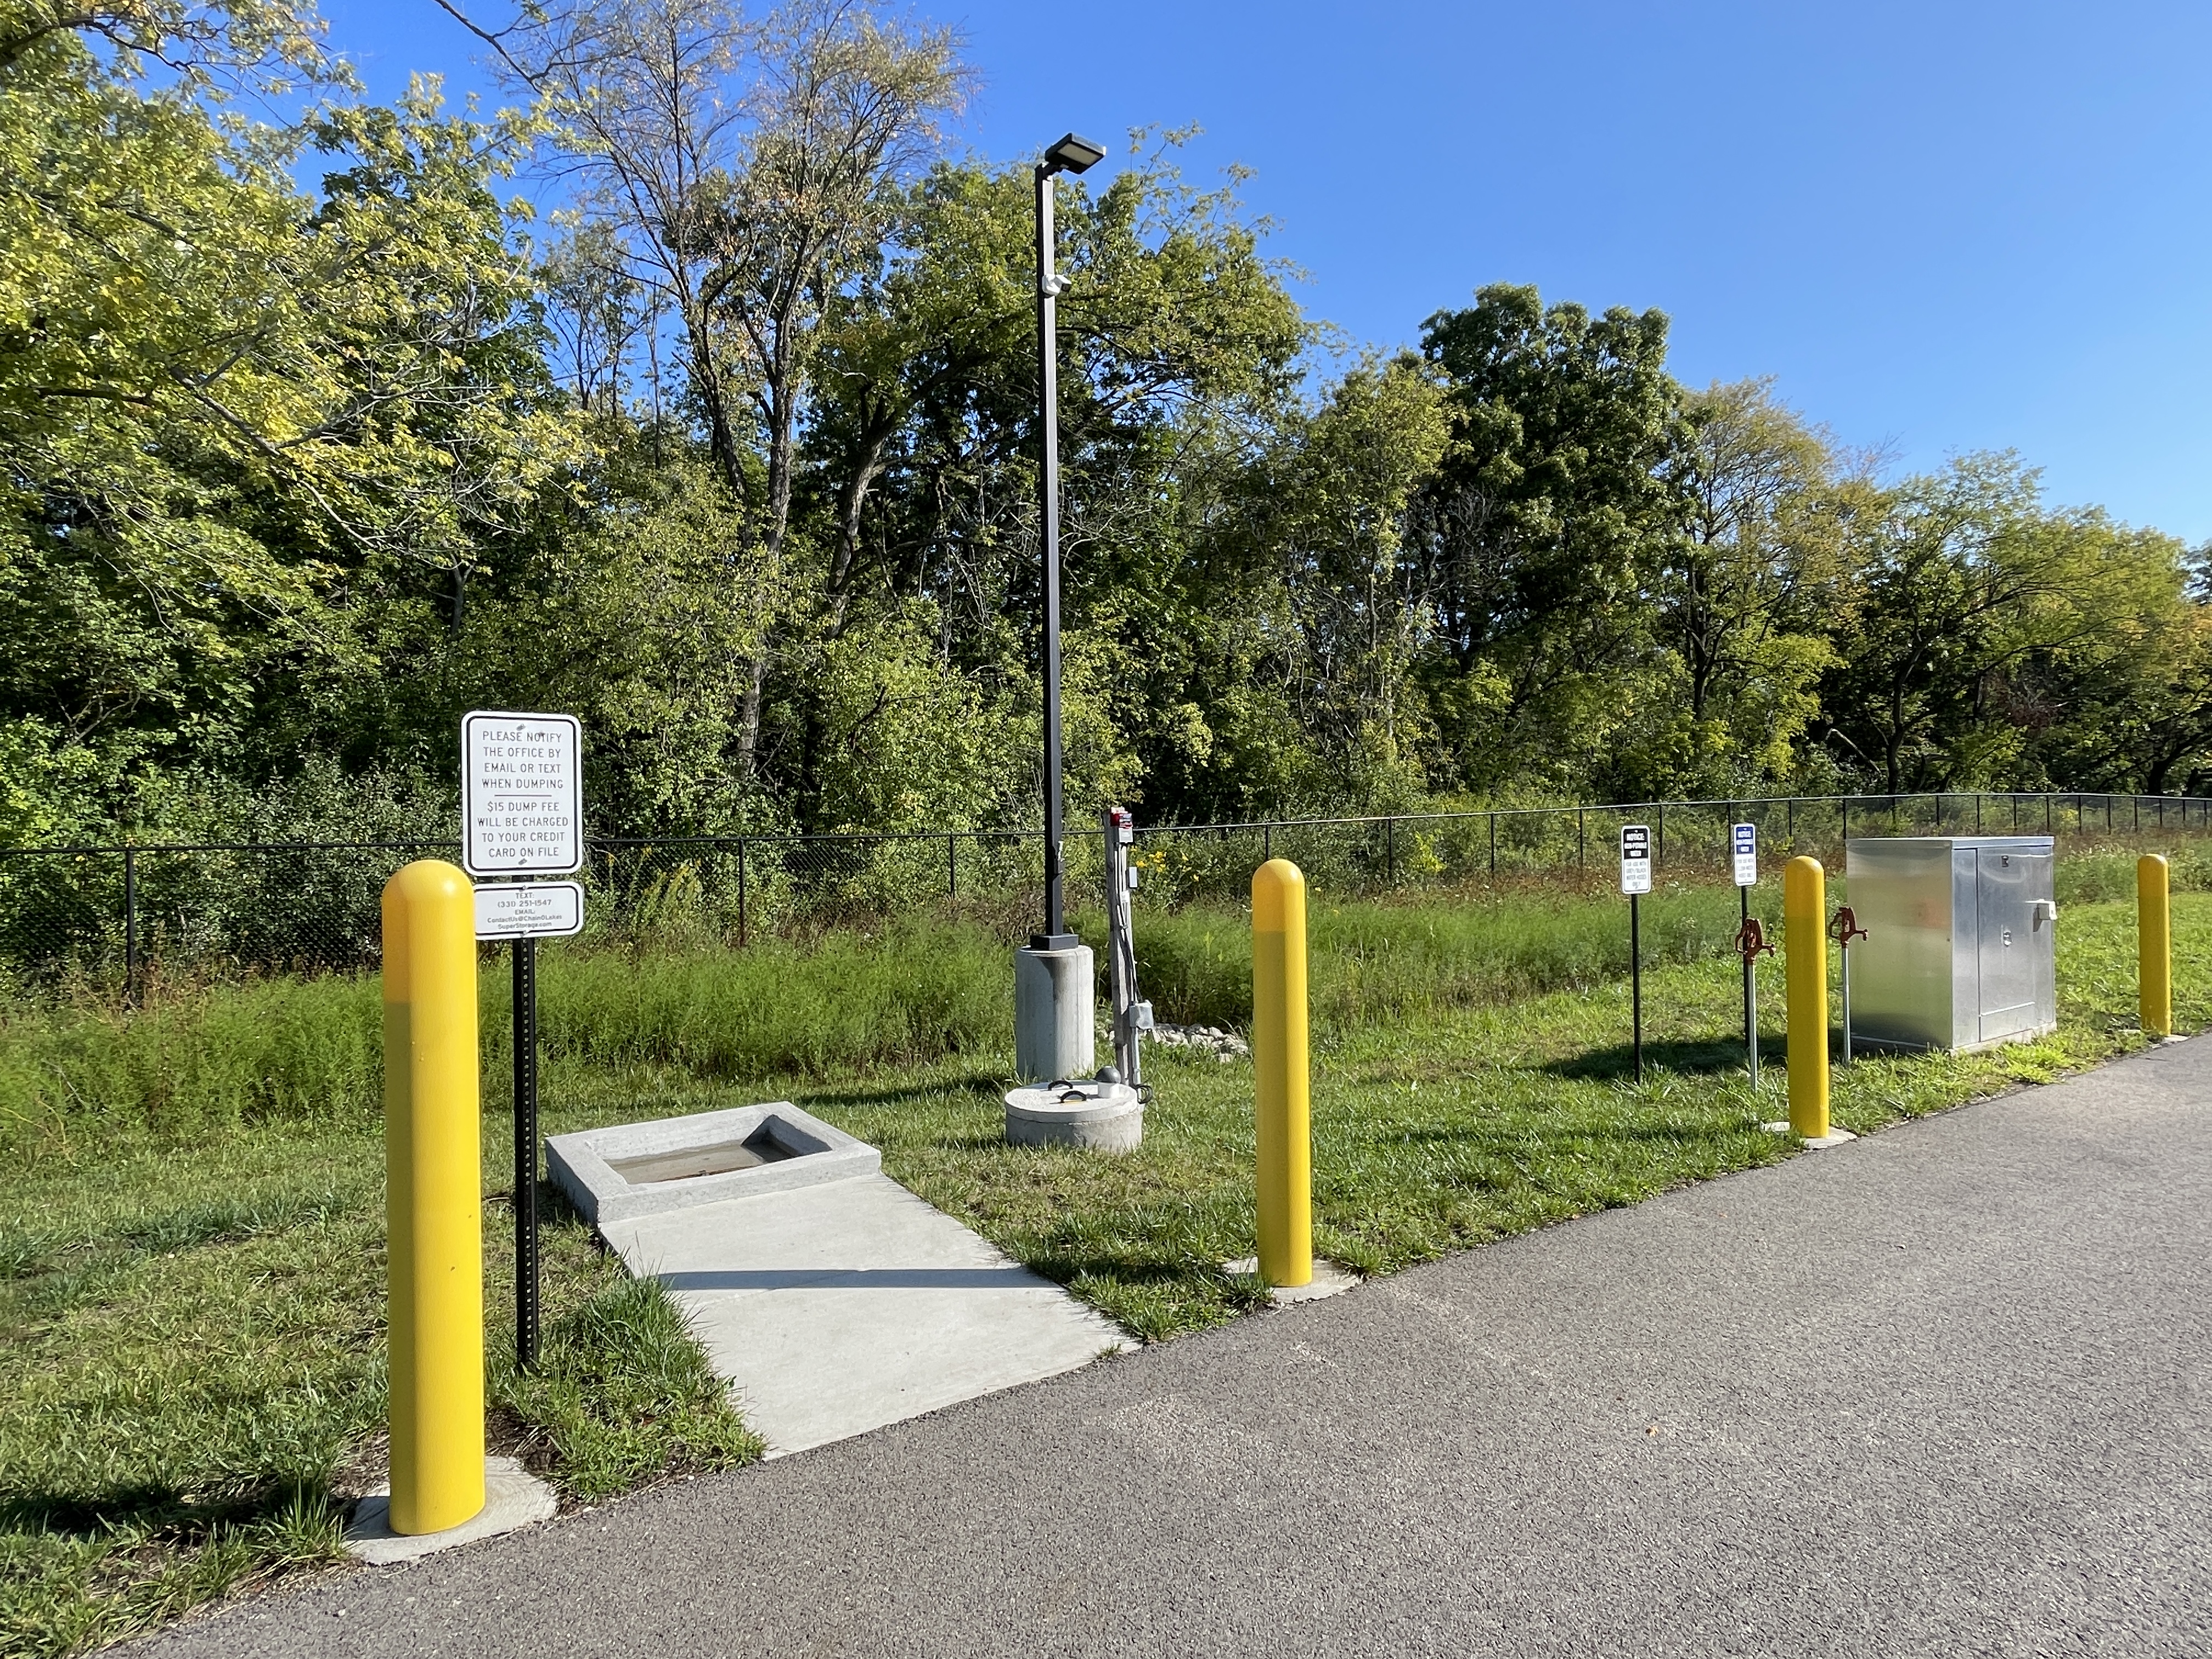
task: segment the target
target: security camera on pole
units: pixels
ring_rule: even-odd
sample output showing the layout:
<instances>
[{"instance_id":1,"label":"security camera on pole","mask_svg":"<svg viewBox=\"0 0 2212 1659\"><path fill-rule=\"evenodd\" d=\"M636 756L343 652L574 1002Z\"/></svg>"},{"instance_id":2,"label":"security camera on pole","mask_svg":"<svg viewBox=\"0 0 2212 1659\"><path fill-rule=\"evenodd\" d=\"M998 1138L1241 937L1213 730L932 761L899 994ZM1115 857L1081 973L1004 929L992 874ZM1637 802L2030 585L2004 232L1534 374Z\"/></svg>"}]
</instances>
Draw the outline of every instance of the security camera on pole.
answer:
<instances>
[{"instance_id":1,"label":"security camera on pole","mask_svg":"<svg viewBox=\"0 0 2212 1659\"><path fill-rule=\"evenodd\" d=\"M1058 173L1082 173L1104 156L1103 148L1070 133L1049 149L1036 167L1037 305L1040 381L1040 534L1043 598L1043 786L1045 926L1016 957L1016 1067L1020 1079L1036 1082L1072 1079L1090 1073L1095 1056L1095 963L1092 951L1066 927L1061 858L1060 605L1056 392L1055 301L1063 284L1054 272L1054 178Z\"/></svg>"}]
</instances>

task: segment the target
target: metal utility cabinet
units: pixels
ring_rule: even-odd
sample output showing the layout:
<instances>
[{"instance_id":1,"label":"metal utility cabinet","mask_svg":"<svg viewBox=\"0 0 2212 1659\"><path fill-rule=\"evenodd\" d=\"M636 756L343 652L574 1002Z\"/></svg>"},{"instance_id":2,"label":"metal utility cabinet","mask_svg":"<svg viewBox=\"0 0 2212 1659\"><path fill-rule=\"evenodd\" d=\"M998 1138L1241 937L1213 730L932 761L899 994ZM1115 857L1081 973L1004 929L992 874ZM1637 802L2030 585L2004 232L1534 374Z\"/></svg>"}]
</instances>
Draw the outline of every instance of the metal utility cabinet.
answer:
<instances>
[{"instance_id":1,"label":"metal utility cabinet","mask_svg":"<svg viewBox=\"0 0 2212 1659\"><path fill-rule=\"evenodd\" d=\"M1850 949L1852 1036L1856 1043L1903 1048L1975 1049L2041 1035L2056 1029L2054 842L2049 836L1853 838L1845 848L1849 902L1867 936Z\"/></svg>"}]
</instances>

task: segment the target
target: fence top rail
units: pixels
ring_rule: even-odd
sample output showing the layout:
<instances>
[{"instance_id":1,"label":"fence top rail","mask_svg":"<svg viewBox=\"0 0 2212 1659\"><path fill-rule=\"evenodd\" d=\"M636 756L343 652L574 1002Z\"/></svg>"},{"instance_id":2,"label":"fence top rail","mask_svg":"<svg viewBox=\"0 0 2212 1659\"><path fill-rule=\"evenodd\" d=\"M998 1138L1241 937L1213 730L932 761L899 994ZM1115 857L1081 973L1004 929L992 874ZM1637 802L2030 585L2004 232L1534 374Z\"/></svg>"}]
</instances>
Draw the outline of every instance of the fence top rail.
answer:
<instances>
[{"instance_id":1,"label":"fence top rail","mask_svg":"<svg viewBox=\"0 0 2212 1659\"><path fill-rule=\"evenodd\" d=\"M1493 808L1215 823L1137 825L1139 835L1209 834L1575 815L1805 805L1870 805L1887 811L1911 802L1967 800L2195 804L2212 806L2212 798L2179 794L2147 794L2110 792L1924 791L1886 794L1763 796ZM797 843L977 841L1021 842L1042 839L1042 827L932 830L871 830L650 836L584 836L587 850L618 850L686 847L753 847ZM456 838L410 838L383 841L140 842L0 847L0 856L107 856L122 854L455 851L461 844ZM1064 840L1098 839L1103 829L1064 830Z\"/></svg>"},{"instance_id":2,"label":"fence top rail","mask_svg":"<svg viewBox=\"0 0 2212 1659\"><path fill-rule=\"evenodd\" d=\"M264 853L313 851L396 851L458 849L461 844L458 839L381 842L342 841L311 842L125 842L100 844L0 848L0 856L38 856L102 855L126 853L174 854L191 853Z\"/></svg>"}]
</instances>

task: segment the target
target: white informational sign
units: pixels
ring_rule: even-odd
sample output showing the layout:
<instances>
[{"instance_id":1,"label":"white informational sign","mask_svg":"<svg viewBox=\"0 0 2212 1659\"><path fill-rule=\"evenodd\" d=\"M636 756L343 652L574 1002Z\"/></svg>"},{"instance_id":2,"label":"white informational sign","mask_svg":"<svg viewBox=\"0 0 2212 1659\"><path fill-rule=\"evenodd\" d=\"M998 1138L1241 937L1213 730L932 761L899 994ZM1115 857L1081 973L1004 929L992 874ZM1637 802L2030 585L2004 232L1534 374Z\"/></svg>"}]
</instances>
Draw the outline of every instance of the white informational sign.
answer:
<instances>
[{"instance_id":1,"label":"white informational sign","mask_svg":"<svg viewBox=\"0 0 2212 1659\"><path fill-rule=\"evenodd\" d=\"M1731 846L1735 884L1740 887L1750 887L1757 884L1757 834L1755 826L1750 823L1737 823L1731 827Z\"/></svg>"},{"instance_id":2,"label":"white informational sign","mask_svg":"<svg viewBox=\"0 0 2212 1659\"><path fill-rule=\"evenodd\" d=\"M466 714L462 724L463 866L471 876L565 874L582 866L580 724L573 715L477 711Z\"/></svg>"},{"instance_id":3,"label":"white informational sign","mask_svg":"<svg viewBox=\"0 0 2212 1659\"><path fill-rule=\"evenodd\" d=\"M1652 890L1651 836L1648 825L1631 824L1622 827L1620 843L1621 871L1621 890L1626 896L1648 893Z\"/></svg>"},{"instance_id":4,"label":"white informational sign","mask_svg":"<svg viewBox=\"0 0 2212 1659\"><path fill-rule=\"evenodd\" d=\"M583 890L574 882L482 884L474 888L476 938L480 941L572 936L580 933L583 923Z\"/></svg>"}]
</instances>

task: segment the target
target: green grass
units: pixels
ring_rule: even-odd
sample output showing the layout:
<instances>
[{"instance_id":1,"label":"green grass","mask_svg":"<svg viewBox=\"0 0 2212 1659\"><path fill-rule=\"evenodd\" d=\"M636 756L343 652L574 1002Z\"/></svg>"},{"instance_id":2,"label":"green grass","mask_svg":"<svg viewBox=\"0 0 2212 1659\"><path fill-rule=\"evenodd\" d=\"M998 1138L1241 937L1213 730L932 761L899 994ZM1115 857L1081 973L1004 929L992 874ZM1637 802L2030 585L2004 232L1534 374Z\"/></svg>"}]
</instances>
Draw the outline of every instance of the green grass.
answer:
<instances>
[{"instance_id":1,"label":"green grass","mask_svg":"<svg viewBox=\"0 0 2212 1659\"><path fill-rule=\"evenodd\" d=\"M1012 964L1006 947L970 924L921 921L869 933L834 933L808 943L775 940L743 951L710 946L681 957L549 949L541 954L540 1008L546 1055L590 1066L663 1065L708 1079L916 1063L995 1045L1009 1019ZM240 1124L286 1121L376 1125L380 1111L380 992L375 980L264 981L184 990L133 1013L102 1005L0 1000L0 1147L39 1155L111 1132L147 1132L174 1139ZM488 1079L506 1075L510 980L505 957L488 959L480 978L481 1032Z\"/></svg>"},{"instance_id":2,"label":"green grass","mask_svg":"<svg viewBox=\"0 0 2212 1659\"><path fill-rule=\"evenodd\" d=\"M210 1598L332 1559L343 1504L374 1474L383 1412L381 1176L374 984L273 982L184 995L135 1015L85 1006L16 1006L0 1014L0 1139L15 1174L0 1220L0 1654L60 1654L149 1627ZM1792 1153L1757 1124L1780 1113L1782 1044L1770 1028L1768 1087L1756 1102L1742 1083L1731 892L1664 891L1647 907L1649 1080L1629 1082L1622 906L1547 887L1455 902L1317 902L1313 923L1316 1243L1323 1254L1371 1273ZM548 1132L788 1097L883 1147L888 1172L1152 1340L1206 1328L1260 1303L1263 1287L1217 1270L1252 1249L1250 1067L1153 1050L1146 1145L1127 1158L1005 1146L1000 1135L1010 977L1004 945L972 928L938 922L878 936L660 959L549 950L543 957ZM665 1298L628 1281L559 1205L547 1225L547 1361L532 1378L511 1374L502 964L486 968L485 1215L495 1435L583 1500L758 1453ZM2095 897L2132 889L2131 854L2075 860L2060 929L2063 1029L2052 1038L1986 1054L1869 1060L1836 1073L1835 1118L1862 1132L2087 1064L2135 1045L2132 906ZM1191 910L1145 923L1146 983L1165 1018L1242 1023L1249 945L1234 913ZM2177 1017L2185 1030L2212 1021L2212 898L2190 892L2175 902ZM2212 885L2212 868L2180 865L2176 886ZM1778 1027L1779 970L1767 969L1769 1015Z\"/></svg>"},{"instance_id":3,"label":"green grass","mask_svg":"<svg viewBox=\"0 0 2212 1659\"><path fill-rule=\"evenodd\" d=\"M1625 902L1595 902L1580 884L1571 890L1550 884L1445 902L1414 896L1314 906L1309 928L1314 1018L1323 1028L1340 1029L1429 1018L1447 1011L1608 981L1626 973L1628 945ZM1248 915L1193 907L1160 915L1139 915L1136 926L1140 983L1164 1020L1243 1027L1250 1018L1251 933ZM1734 890L1674 886L1652 895L1642 906L1642 945L1646 968L1710 959L1727 951L1740 923ZM1086 939L1103 948L1103 927L1084 927Z\"/></svg>"},{"instance_id":4,"label":"green grass","mask_svg":"<svg viewBox=\"0 0 2212 1659\"><path fill-rule=\"evenodd\" d=\"M1645 975L1647 1081L1630 1080L1628 990L1625 983L1437 1012L1396 1024L1346 1024L1318 1030L1313 1083L1316 1243L1320 1253L1371 1274L1794 1152L1759 1125L1786 1114L1778 967L1764 969L1766 1077L1755 1101L1743 1076L1740 971L1731 959L1665 967ZM801 1093L810 1109L882 1147L888 1172L1153 1340L1214 1324L1255 1304L1259 1287L1223 1279L1216 1264L1252 1251L1250 1068L1156 1050L1146 1064L1158 1091L1140 1152L1115 1160L1002 1145L994 1077L954 1066L908 1091L821 1087ZM2136 1046L2133 906L2069 904L2060 927L2061 1030L2049 1038L1983 1053L1867 1059L1834 1072L1832 1119L1860 1133L2084 1066ZM2212 897L2188 895L2174 902L2176 1020L2183 1030L2212 1024ZM1328 1006L1329 964L1316 953L1315 1001Z\"/></svg>"},{"instance_id":5,"label":"green grass","mask_svg":"<svg viewBox=\"0 0 2212 1659\"><path fill-rule=\"evenodd\" d=\"M14 1194L0 1232L0 1655L62 1654L154 1626L198 1603L292 1570L335 1562L345 1503L376 1478L385 1411L381 1141L374 1128L278 1123L218 1125L180 1143L151 1135L86 1134L36 1162L37 1205ZM634 1284L592 1246L587 1228L557 1204L544 1234L546 1338L541 1373L514 1376L508 1193L489 1171L504 1164L502 1121L487 1121L487 1298L495 1447L520 1453L573 1498L593 1498L670 1473L748 1462L760 1451L656 1286Z\"/></svg>"}]
</instances>

